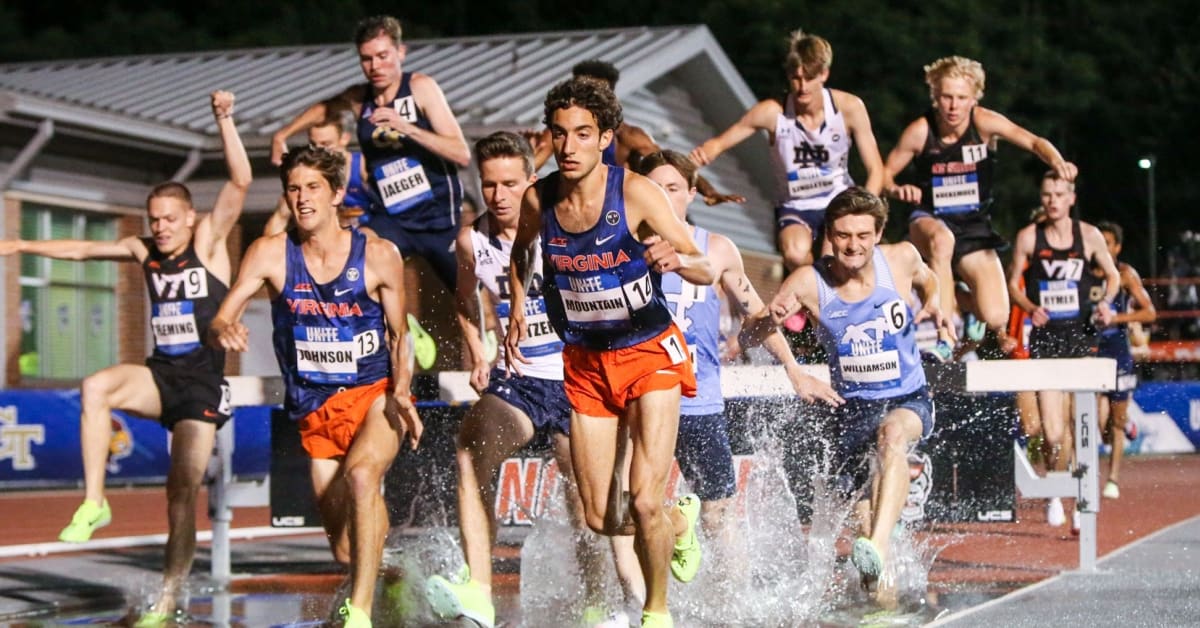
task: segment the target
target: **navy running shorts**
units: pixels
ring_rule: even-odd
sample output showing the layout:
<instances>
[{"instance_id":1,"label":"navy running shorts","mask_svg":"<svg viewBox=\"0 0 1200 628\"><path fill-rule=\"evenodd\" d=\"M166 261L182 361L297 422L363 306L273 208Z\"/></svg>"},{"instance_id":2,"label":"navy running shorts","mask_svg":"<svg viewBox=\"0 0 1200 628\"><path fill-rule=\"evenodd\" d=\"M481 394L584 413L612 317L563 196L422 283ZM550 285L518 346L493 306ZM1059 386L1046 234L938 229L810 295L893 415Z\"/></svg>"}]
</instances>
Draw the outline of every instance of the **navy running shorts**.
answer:
<instances>
[{"instance_id":1,"label":"navy running shorts","mask_svg":"<svg viewBox=\"0 0 1200 628\"><path fill-rule=\"evenodd\" d=\"M405 259L415 256L425 260L449 291L454 292L457 276L457 262L455 251L456 239L459 227L455 226L442 230L418 231L403 226L388 214L369 214L369 220L362 225L375 231L378 236L394 243Z\"/></svg>"},{"instance_id":2,"label":"navy running shorts","mask_svg":"<svg viewBox=\"0 0 1200 628\"><path fill-rule=\"evenodd\" d=\"M834 430L836 439L836 458L834 462L839 471L841 487L847 492L863 487L868 479L872 460L876 451L877 432L885 417L891 410L901 408L914 412L920 419L922 426L921 440L928 438L934 428L935 414L932 398L925 386L909 394L885 399L847 398L845 404L835 410Z\"/></svg>"},{"instance_id":3,"label":"navy running shorts","mask_svg":"<svg viewBox=\"0 0 1200 628\"><path fill-rule=\"evenodd\" d=\"M736 490L736 481L726 419L723 413L702 415L681 415L675 453L682 475L702 501L721 500L732 496Z\"/></svg>"},{"instance_id":4,"label":"navy running shorts","mask_svg":"<svg viewBox=\"0 0 1200 628\"><path fill-rule=\"evenodd\" d=\"M571 410L562 381L518 376L510 376L502 369L493 369L490 376L489 384L483 393L493 395L524 413L533 423L536 433L535 439L548 444L554 433L569 435Z\"/></svg>"},{"instance_id":5,"label":"navy running shorts","mask_svg":"<svg viewBox=\"0 0 1200 628\"><path fill-rule=\"evenodd\" d=\"M1137 385L1138 381L1134 360L1131 352L1127 351L1108 353L1101 351L1098 356L1116 359L1117 373L1116 388L1112 391L1104 393L1108 400L1118 402L1128 400Z\"/></svg>"},{"instance_id":6,"label":"navy running shorts","mask_svg":"<svg viewBox=\"0 0 1200 628\"><path fill-rule=\"evenodd\" d=\"M777 232L781 231L787 226L800 223L806 224L810 228L814 245L824 235L825 209L813 210L798 210L785 207L776 207L775 212Z\"/></svg>"}]
</instances>

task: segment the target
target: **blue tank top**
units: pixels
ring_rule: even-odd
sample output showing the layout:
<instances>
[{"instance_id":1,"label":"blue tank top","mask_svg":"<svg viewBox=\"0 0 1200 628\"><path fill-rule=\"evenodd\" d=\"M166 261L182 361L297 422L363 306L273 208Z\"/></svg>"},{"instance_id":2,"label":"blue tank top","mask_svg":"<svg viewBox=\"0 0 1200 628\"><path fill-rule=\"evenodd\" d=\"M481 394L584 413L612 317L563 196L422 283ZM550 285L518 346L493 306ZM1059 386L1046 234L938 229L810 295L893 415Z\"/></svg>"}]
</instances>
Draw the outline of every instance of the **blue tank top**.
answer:
<instances>
[{"instance_id":1,"label":"blue tank top","mask_svg":"<svg viewBox=\"0 0 1200 628\"><path fill-rule=\"evenodd\" d=\"M673 314L674 320L685 336L689 350L689 355L697 380L697 393L695 397L684 397L681 402L681 414L692 416L718 414L724 412L724 402L720 385L720 360L718 347L720 304L716 290L710 285L699 286L686 281L675 272L662 274L662 289ZM701 227L695 227L694 238L701 252L707 255L709 233Z\"/></svg>"},{"instance_id":2,"label":"blue tank top","mask_svg":"<svg viewBox=\"0 0 1200 628\"><path fill-rule=\"evenodd\" d=\"M598 222L585 232L577 233L567 232L558 222L554 208L557 202L558 173L551 174L541 189L543 266L545 276L543 290L551 322L565 343L595 350L606 350L631 346L657 336L671 325L671 315L661 288L661 274L650 271L643 258L645 247L629 231L623 197L624 168L602 166L609 168L603 204Z\"/></svg>"},{"instance_id":3,"label":"blue tank top","mask_svg":"<svg viewBox=\"0 0 1200 628\"><path fill-rule=\"evenodd\" d=\"M390 363L383 307L368 295L365 284L365 267L366 235L351 229L352 245L345 267L336 279L324 284L316 283L308 272L300 245L292 231L287 237L286 272L283 290L272 302L273 340L276 355L286 387L285 408L294 421L319 408L327 398L342 389L370 384L390 375Z\"/></svg>"},{"instance_id":4,"label":"blue tank top","mask_svg":"<svg viewBox=\"0 0 1200 628\"><path fill-rule=\"evenodd\" d=\"M365 89L362 111L357 124L357 136L370 176L381 199L383 212L402 226L419 231L430 231L450 228L458 223L461 207L462 189L455 164L442 158L416 142L407 140L397 131L376 126L368 120L375 109L374 98L368 85ZM410 87L411 73L405 72L392 106L405 119L420 128L432 131L432 125L417 104Z\"/></svg>"},{"instance_id":5,"label":"blue tank top","mask_svg":"<svg viewBox=\"0 0 1200 628\"><path fill-rule=\"evenodd\" d=\"M343 204L345 208L356 208L368 213L382 211L383 203L375 191L371 182L363 179L361 165L363 157L362 152L352 151L350 155L350 164Z\"/></svg>"},{"instance_id":6,"label":"blue tank top","mask_svg":"<svg viewBox=\"0 0 1200 628\"><path fill-rule=\"evenodd\" d=\"M876 289L865 299L853 303L845 302L831 285L830 257L822 258L815 266L819 297L819 319L818 338L828 353L831 379L834 387L843 397L867 399L888 399L912 393L924 386L926 382L916 342L916 329L911 308L897 291L886 259L880 248L876 247L873 254Z\"/></svg>"},{"instance_id":7,"label":"blue tank top","mask_svg":"<svg viewBox=\"0 0 1200 628\"><path fill-rule=\"evenodd\" d=\"M1098 342L1098 355L1104 357L1122 357L1131 353L1130 345L1126 323L1100 328ZM1112 305L1112 310L1115 315L1131 311L1131 301L1130 294L1124 289L1120 289L1114 299Z\"/></svg>"}]
</instances>

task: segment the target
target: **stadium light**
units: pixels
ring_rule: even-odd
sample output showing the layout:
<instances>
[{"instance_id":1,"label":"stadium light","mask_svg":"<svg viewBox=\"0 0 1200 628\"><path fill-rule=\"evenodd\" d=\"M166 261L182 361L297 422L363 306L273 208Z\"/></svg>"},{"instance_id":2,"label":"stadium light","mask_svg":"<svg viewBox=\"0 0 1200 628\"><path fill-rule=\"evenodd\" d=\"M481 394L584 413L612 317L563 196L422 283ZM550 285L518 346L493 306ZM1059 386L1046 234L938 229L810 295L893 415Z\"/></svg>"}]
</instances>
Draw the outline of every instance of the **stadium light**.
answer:
<instances>
[{"instance_id":1,"label":"stadium light","mask_svg":"<svg viewBox=\"0 0 1200 628\"><path fill-rule=\"evenodd\" d=\"M1149 261L1150 277L1158 277L1157 264L1158 252L1155 186L1155 173L1156 159L1154 155L1149 155L1139 159L1137 163L1139 168L1147 171L1147 202L1149 237Z\"/></svg>"}]
</instances>

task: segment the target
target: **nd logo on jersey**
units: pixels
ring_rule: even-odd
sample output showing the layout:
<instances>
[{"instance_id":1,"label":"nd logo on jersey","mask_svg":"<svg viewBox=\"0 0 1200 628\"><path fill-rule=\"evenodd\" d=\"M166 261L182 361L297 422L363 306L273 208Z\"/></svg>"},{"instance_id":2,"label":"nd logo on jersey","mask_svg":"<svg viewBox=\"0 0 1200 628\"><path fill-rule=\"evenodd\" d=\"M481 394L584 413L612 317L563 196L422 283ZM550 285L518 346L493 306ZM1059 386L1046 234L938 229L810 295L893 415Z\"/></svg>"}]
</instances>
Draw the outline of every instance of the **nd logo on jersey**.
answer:
<instances>
[{"instance_id":1,"label":"nd logo on jersey","mask_svg":"<svg viewBox=\"0 0 1200 628\"><path fill-rule=\"evenodd\" d=\"M822 164L828 162L830 158L829 151L824 145L814 145L804 141L800 141L798 145L794 147L794 163L808 166L811 165Z\"/></svg>"}]
</instances>

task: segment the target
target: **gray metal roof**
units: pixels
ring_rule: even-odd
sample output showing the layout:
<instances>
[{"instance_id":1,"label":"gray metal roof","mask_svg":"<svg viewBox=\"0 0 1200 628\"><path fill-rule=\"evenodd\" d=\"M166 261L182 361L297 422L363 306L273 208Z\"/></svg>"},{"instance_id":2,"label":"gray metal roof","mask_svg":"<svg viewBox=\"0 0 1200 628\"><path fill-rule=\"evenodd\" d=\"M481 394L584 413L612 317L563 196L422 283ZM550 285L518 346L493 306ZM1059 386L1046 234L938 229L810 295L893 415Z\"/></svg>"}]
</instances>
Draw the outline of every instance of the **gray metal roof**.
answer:
<instances>
[{"instance_id":1,"label":"gray metal roof","mask_svg":"<svg viewBox=\"0 0 1200 628\"><path fill-rule=\"evenodd\" d=\"M352 44L343 44L0 64L0 112L36 117L66 118L66 122L116 132L124 121L126 133L170 144L205 146L204 136L215 135L215 125L204 103L212 89L228 89L236 93L239 127L251 145L255 136L267 136L312 102L338 93L351 84L364 82ZM498 128L537 124L540 118L540 103L550 86L568 76L570 67L581 59L600 58L612 62L624 73L617 89L619 97L632 92L699 54L728 65L727 86L747 106L755 100L705 26L688 26L522 34L408 41L404 68L435 76L468 136Z\"/></svg>"},{"instance_id":2,"label":"gray metal roof","mask_svg":"<svg viewBox=\"0 0 1200 628\"><path fill-rule=\"evenodd\" d=\"M0 121L53 121L58 134L113 138L128 145L158 146L181 157L196 149L219 160L219 143L207 103L212 89L228 89L237 95L237 122L247 149L262 155L272 133L309 105L363 81L354 47L349 42L337 44L0 64ZM708 29L703 25L516 34L408 41L404 69L430 74L437 80L469 140L499 129L540 128L541 102L551 86L569 76L571 65L595 57L613 63L622 73L616 92L625 105L627 121L645 128L664 147L687 151L739 117L756 99ZM694 221L728 235L743 249L774 253L769 171L765 170L765 141L756 138L702 172L721 190L740 192L750 199L744 208L725 205L709 208L698 200L691 208ZM265 199L278 193L273 182L265 179L256 183Z\"/></svg>"}]
</instances>

